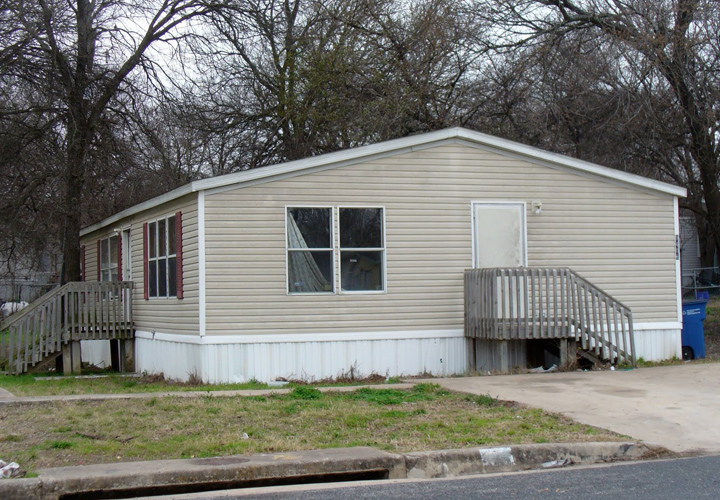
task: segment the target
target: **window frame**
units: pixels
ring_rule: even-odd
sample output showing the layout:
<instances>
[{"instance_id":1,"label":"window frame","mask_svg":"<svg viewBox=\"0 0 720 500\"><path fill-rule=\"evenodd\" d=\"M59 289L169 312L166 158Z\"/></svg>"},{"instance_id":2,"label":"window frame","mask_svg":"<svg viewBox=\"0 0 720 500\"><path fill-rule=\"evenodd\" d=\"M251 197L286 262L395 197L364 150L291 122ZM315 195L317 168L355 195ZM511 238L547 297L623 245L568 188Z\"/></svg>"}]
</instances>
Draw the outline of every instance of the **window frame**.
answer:
<instances>
[{"instance_id":1,"label":"window frame","mask_svg":"<svg viewBox=\"0 0 720 500\"><path fill-rule=\"evenodd\" d=\"M337 293L336 272L336 253L334 233L336 224L334 207L331 205L310 205L294 204L292 205L286 205L284 209L285 257L286 295L312 296L321 295L321 296L334 295ZM324 251L331 252L331 261L333 266L331 283L333 288L329 291L304 292L290 291L290 261L289 256L291 251L295 252ZM288 228L289 209L326 209L330 210L330 248L294 249L290 248Z\"/></svg>"},{"instance_id":2,"label":"window frame","mask_svg":"<svg viewBox=\"0 0 720 500\"><path fill-rule=\"evenodd\" d=\"M117 254L118 246L118 241L119 235L113 234L105 238L98 240L98 244L100 247L98 254L98 270L99 282L119 282L120 262L119 252L114 263L111 258L112 247L111 242L113 238L116 238L114 246ZM107 252L108 261L104 263L102 259L103 254L103 250ZM116 269L116 279L112 280L112 270ZM105 272L108 272L110 279L106 280L103 279Z\"/></svg>"},{"instance_id":3,"label":"window frame","mask_svg":"<svg viewBox=\"0 0 720 500\"><path fill-rule=\"evenodd\" d=\"M299 296L358 295L372 295L387 294L387 254L386 231L386 207L382 205L361 204L341 205L307 204L289 204L284 206L285 260L286 295ZM332 251L333 275L332 283L333 291L313 292L290 292L289 255L290 251L310 251L303 249L291 249L289 245L288 222L288 210L296 208L329 209L331 218L330 224L331 228L330 236L332 248L320 248L312 250L325 251ZM382 256L381 262L382 268L381 272L383 286L381 290L342 290L341 253L343 249L341 244L340 209L381 209L382 239L382 247L354 248L344 249L348 251L379 251Z\"/></svg>"},{"instance_id":4,"label":"window frame","mask_svg":"<svg viewBox=\"0 0 720 500\"><path fill-rule=\"evenodd\" d=\"M365 205L339 205L336 207L337 213L337 245L338 249L337 254L337 279L338 283L337 288L340 295L366 295L387 294L387 274L386 251L386 222L385 218L386 210L384 205ZM341 244L341 237L342 229L340 219L340 209L377 209L381 210L381 222L382 226L381 231L382 247L343 248ZM382 256L381 261L382 268L381 272L383 285L381 290L342 290L342 254L343 250L348 251L371 251L380 252Z\"/></svg>"},{"instance_id":5,"label":"window frame","mask_svg":"<svg viewBox=\"0 0 720 500\"><path fill-rule=\"evenodd\" d=\"M181 265L178 255L178 243L175 236L177 235L176 224L178 223L177 214L173 213L147 221L147 231L145 235L147 243L147 282L148 286L147 295L148 300L166 299L176 299L179 285L177 281L177 266ZM159 262L165 262L165 279L166 295L159 295L160 288L158 279L159 277ZM173 257L175 260L176 272L175 292L171 295L170 284L170 277L171 275L169 262ZM159 256L159 246L160 242L159 233L159 221L164 221L164 229L165 255ZM155 295L152 294L150 283L151 263L156 262L156 272ZM174 249L174 253L169 253L170 232L168 222L170 218L174 219L173 233ZM155 256L151 257L152 251L150 247L152 239L150 235L153 224L155 228L154 242L155 246L154 250Z\"/></svg>"}]
</instances>

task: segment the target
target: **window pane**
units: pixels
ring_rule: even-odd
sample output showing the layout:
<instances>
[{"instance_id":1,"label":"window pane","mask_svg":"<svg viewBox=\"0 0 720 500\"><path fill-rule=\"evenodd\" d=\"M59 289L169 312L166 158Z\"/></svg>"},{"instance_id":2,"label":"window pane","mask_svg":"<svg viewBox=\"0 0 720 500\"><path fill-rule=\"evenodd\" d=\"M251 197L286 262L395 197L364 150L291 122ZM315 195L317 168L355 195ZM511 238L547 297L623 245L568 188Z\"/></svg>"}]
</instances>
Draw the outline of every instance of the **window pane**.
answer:
<instances>
[{"instance_id":1,"label":"window pane","mask_svg":"<svg viewBox=\"0 0 720 500\"><path fill-rule=\"evenodd\" d=\"M110 271L108 270L102 270L101 273L100 279L103 283L104 282L110 281Z\"/></svg>"},{"instance_id":2,"label":"window pane","mask_svg":"<svg viewBox=\"0 0 720 500\"><path fill-rule=\"evenodd\" d=\"M380 248L383 246L382 237L382 208L340 208L340 241L341 247L348 248Z\"/></svg>"},{"instance_id":3,"label":"window pane","mask_svg":"<svg viewBox=\"0 0 720 500\"><path fill-rule=\"evenodd\" d=\"M164 259L157 261L158 269L158 297L167 297L167 261Z\"/></svg>"},{"instance_id":4,"label":"window pane","mask_svg":"<svg viewBox=\"0 0 720 500\"><path fill-rule=\"evenodd\" d=\"M157 261L150 261L148 267L149 275L148 279L149 285L149 297L157 297Z\"/></svg>"},{"instance_id":5,"label":"window pane","mask_svg":"<svg viewBox=\"0 0 720 500\"><path fill-rule=\"evenodd\" d=\"M288 268L289 292L333 292L333 251L288 251Z\"/></svg>"},{"instance_id":6,"label":"window pane","mask_svg":"<svg viewBox=\"0 0 720 500\"><path fill-rule=\"evenodd\" d=\"M118 268L116 267L108 271L110 272L109 281L118 281Z\"/></svg>"},{"instance_id":7,"label":"window pane","mask_svg":"<svg viewBox=\"0 0 720 500\"><path fill-rule=\"evenodd\" d=\"M169 288L168 293L169 296L177 296L177 285L176 262L176 258L172 258L168 259L169 274L168 275Z\"/></svg>"},{"instance_id":8,"label":"window pane","mask_svg":"<svg viewBox=\"0 0 720 500\"><path fill-rule=\"evenodd\" d=\"M289 208L287 216L288 236L288 248L331 248L331 209L327 208Z\"/></svg>"},{"instance_id":9,"label":"window pane","mask_svg":"<svg viewBox=\"0 0 720 500\"><path fill-rule=\"evenodd\" d=\"M99 241L100 247L100 263L101 269L107 267L109 261L108 256L108 239L104 239Z\"/></svg>"},{"instance_id":10,"label":"window pane","mask_svg":"<svg viewBox=\"0 0 720 500\"><path fill-rule=\"evenodd\" d=\"M175 245L175 215L167 219L168 243L168 255L176 254Z\"/></svg>"},{"instance_id":11,"label":"window pane","mask_svg":"<svg viewBox=\"0 0 720 500\"><path fill-rule=\"evenodd\" d=\"M165 229L166 227L165 220L159 220L158 223L158 256L166 256L166 233Z\"/></svg>"},{"instance_id":12,"label":"window pane","mask_svg":"<svg viewBox=\"0 0 720 500\"><path fill-rule=\"evenodd\" d=\"M109 264L117 266L118 262L118 236L114 236L109 239L109 251L110 255Z\"/></svg>"},{"instance_id":13,"label":"window pane","mask_svg":"<svg viewBox=\"0 0 720 500\"><path fill-rule=\"evenodd\" d=\"M343 291L381 291L384 289L383 282L383 251L341 251L341 286Z\"/></svg>"},{"instance_id":14,"label":"window pane","mask_svg":"<svg viewBox=\"0 0 720 500\"><path fill-rule=\"evenodd\" d=\"M156 252L156 223L154 222L148 225L148 231L149 253L149 257L152 258L156 257L157 253Z\"/></svg>"}]
</instances>

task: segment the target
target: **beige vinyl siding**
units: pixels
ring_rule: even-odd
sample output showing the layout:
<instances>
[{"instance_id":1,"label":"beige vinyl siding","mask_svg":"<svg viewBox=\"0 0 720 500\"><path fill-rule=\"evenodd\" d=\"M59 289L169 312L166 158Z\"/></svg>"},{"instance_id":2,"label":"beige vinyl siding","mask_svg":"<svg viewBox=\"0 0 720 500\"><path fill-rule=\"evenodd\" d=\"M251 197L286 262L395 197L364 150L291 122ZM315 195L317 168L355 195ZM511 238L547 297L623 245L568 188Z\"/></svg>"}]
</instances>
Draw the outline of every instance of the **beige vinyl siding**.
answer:
<instances>
[{"instance_id":1,"label":"beige vinyl siding","mask_svg":"<svg viewBox=\"0 0 720 500\"><path fill-rule=\"evenodd\" d=\"M458 143L247 187L210 193L206 197L206 238L207 334L248 334L459 329L463 327L463 270L472 267L471 201L522 201L527 203L528 265L533 266L569 266L633 308L636 322L677 321L674 248L673 196L634 189L561 169L549 168ZM387 277L387 294L287 295L286 281L285 206L385 206ZM542 214L531 214L531 201L542 201Z\"/></svg>"},{"instance_id":2,"label":"beige vinyl siding","mask_svg":"<svg viewBox=\"0 0 720 500\"><path fill-rule=\"evenodd\" d=\"M110 234L95 238L94 241L83 238L83 244L85 244L85 281L97 281L98 269L99 264L98 259L98 247L100 239L108 237Z\"/></svg>"},{"instance_id":3,"label":"beige vinyl siding","mask_svg":"<svg viewBox=\"0 0 720 500\"><path fill-rule=\"evenodd\" d=\"M113 224L113 228L131 228L132 258L132 277L134 282L133 301L133 311L136 329L144 331L180 334L199 335L199 313L198 300L199 296L197 195L192 194L150 210L136 214ZM143 234L143 223L172 215L179 211L182 211L183 237L183 263L184 299L164 298L144 299ZM83 243L87 245L86 258L92 257L94 263L97 259L97 249L95 241L113 234L111 230L106 229L82 237ZM95 280L97 276L96 266L91 268L89 259L87 280Z\"/></svg>"}]
</instances>

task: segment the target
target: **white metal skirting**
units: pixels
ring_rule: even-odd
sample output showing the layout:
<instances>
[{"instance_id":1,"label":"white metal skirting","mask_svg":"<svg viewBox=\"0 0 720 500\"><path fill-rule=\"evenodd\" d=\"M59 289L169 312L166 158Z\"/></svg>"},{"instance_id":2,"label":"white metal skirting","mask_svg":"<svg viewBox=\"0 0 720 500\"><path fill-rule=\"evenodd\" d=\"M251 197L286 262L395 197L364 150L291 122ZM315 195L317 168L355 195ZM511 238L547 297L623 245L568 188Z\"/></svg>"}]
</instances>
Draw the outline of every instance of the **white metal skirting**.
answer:
<instances>
[{"instance_id":1,"label":"white metal skirting","mask_svg":"<svg viewBox=\"0 0 720 500\"><path fill-rule=\"evenodd\" d=\"M87 363L95 366L99 368L105 368L111 366L111 359L110 340L86 340L81 342L81 358L83 363Z\"/></svg>"},{"instance_id":2,"label":"white metal skirting","mask_svg":"<svg viewBox=\"0 0 720 500\"><path fill-rule=\"evenodd\" d=\"M457 337L381 339L237 343L213 342L213 337L207 335L198 343L196 336L190 340L181 336L159 335L154 338L147 334L139 334L136 338L136 368L138 372L162 373L167 377L186 381L193 374L210 383L244 382L253 379L260 381L273 381L280 377L315 380L341 376L352 369L356 375L365 376L375 373L385 376L405 376L423 374L446 376L464 373L468 368L469 341L459 331Z\"/></svg>"},{"instance_id":3,"label":"white metal skirting","mask_svg":"<svg viewBox=\"0 0 720 500\"><path fill-rule=\"evenodd\" d=\"M681 324L671 324L667 325L647 323L635 325L634 335L635 339L636 355L637 359L642 358L646 361L658 361L671 359L675 357L682 359L682 349L681 344L682 328Z\"/></svg>"},{"instance_id":4,"label":"white metal skirting","mask_svg":"<svg viewBox=\"0 0 720 500\"><path fill-rule=\"evenodd\" d=\"M289 335L269 337L266 342L237 337L191 336L137 332L135 347L136 370L140 372L161 373L170 378L186 380L193 374L208 382L239 382L251 380L271 381L280 377L318 380L341 375L352 369L359 375L379 374L390 376L408 376L426 373L438 376L463 374L470 368L469 359L472 349L469 339L464 338L462 331L444 331L429 337L427 332L400 332L387 340L368 333L328 335L323 334L307 335L305 341L292 340ZM682 356L681 343L681 323L647 323L635 325L635 342L637 357L649 361L658 361ZM102 367L111 365L109 341L82 341L82 360Z\"/></svg>"}]
</instances>

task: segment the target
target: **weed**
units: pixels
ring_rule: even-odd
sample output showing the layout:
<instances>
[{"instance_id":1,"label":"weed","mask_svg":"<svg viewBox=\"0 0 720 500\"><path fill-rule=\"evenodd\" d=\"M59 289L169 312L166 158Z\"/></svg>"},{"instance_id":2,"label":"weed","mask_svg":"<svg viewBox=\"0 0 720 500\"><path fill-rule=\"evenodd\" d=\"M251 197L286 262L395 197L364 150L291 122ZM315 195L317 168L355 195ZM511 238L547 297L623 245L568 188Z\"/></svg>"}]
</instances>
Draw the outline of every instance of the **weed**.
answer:
<instances>
[{"instance_id":1,"label":"weed","mask_svg":"<svg viewBox=\"0 0 720 500\"><path fill-rule=\"evenodd\" d=\"M322 393L318 389L310 387L305 386L301 386L293 389L289 395L291 397L296 399L309 400L313 400L322 398Z\"/></svg>"},{"instance_id":2,"label":"weed","mask_svg":"<svg viewBox=\"0 0 720 500\"><path fill-rule=\"evenodd\" d=\"M490 407L497 406L501 403L497 399L492 397L489 395L468 395L464 397L468 401L483 407Z\"/></svg>"},{"instance_id":3,"label":"weed","mask_svg":"<svg viewBox=\"0 0 720 500\"><path fill-rule=\"evenodd\" d=\"M74 446L74 443L67 441L53 441L49 443L49 448L52 449L59 450L63 450L68 449Z\"/></svg>"},{"instance_id":4,"label":"weed","mask_svg":"<svg viewBox=\"0 0 720 500\"><path fill-rule=\"evenodd\" d=\"M193 372L189 374L188 379L186 383L186 385L193 386L198 386L203 385L203 381L201 377L197 372L198 371L193 371Z\"/></svg>"},{"instance_id":5,"label":"weed","mask_svg":"<svg viewBox=\"0 0 720 500\"><path fill-rule=\"evenodd\" d=\"M363 388L349 394L348 397L355 400L360 400L381 405L394 405L422 401L430 401L449 394L447 391L434 384L419 384L410 391L406 391L394 389L387 389L381 388L377 389L371 388Z\"/></svg>"},{"instance_id":6,"label":"weed","mask_svg":"<svg viewBox=\"0 0 720 500\"><path fill-rule=\"evenodd\" d=\"M8 435L0 437L0 442L20 442L24 440L24 436L17 434L8 434Z\"/></svg>"},{"instance_id":7,"label":"weed","mask_svg":"<svg viewBox=\"0 0 720 500\"><path fill-rule=\"evenodd\" d=\"M351 399L369 402L382 405L393 405L402 403L407 401L409 396L407 392L394 389L376 389L364 388L356 391L348 396Z\"/></svg>"}]
</instances>

